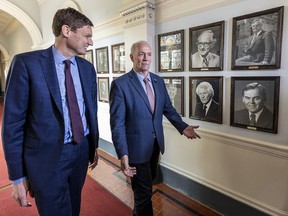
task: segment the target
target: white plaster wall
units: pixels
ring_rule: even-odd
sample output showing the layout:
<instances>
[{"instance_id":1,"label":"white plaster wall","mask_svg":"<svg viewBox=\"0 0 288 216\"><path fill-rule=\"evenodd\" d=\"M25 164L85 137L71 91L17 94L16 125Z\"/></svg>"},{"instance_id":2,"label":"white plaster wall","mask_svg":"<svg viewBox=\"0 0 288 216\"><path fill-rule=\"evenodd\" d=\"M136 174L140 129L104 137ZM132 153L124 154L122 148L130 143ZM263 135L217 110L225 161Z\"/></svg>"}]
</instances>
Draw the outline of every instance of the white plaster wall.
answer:
<instances>
[{"instance_id":1,"label":"white plaster wall","mask_svg":"<svg viewBox=\"0 0 288 216\"><path fill-rule=\"evenodd\" d=\"M229 5L198 12L194 14L178 17L177 13L180 9L170 11L167 16L162 12L158 17L160 22L156 25L156 34L185 29L185 72L176 74L185 77L185 116L189 116L189 99L188 82L189 76L223 76L223 125L183 118L188 123L201 126L198 130L203 139L197 140L188 140L184 137L179 135L169 123L165 121L166 152L161 158L161 164L166 167L186 176L196 181L261 210L273 215L288 215L288 136L286 123L288 119L286 112L288 104L287 99L288 86L287 63L288 30L287 26L288 20L287 8L288 0L241 0ZM285 5L283 31L281 68L276 70L242 71L232 71L230 65L231 58L232 18L238 16L276 7ZM279 111L278 134L273 134L243 129L230 126L230 82L232 76L281 76ZM224 70L219 72L189 72L188 58L189 28L214 22L225 20L224 51ZM164 76L168 76L172 73L158 73ZM187 10L186 4L183 10Z\"/></svg>"}]
</instances>

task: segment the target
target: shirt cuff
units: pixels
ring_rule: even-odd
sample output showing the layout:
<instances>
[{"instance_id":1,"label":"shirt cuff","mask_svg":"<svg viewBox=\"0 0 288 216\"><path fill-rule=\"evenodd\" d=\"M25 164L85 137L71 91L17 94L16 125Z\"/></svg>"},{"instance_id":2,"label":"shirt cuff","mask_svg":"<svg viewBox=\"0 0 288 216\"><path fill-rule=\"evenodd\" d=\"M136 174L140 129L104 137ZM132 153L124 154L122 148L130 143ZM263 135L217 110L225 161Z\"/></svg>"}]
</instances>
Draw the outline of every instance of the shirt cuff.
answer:
<instances>
[{"instance_id":1,"label":"shirt cuff","mask_svg":"<svg viewBox=\"0 0 288 216\"><path fill-rule=\"evenodd\" d=\"M27 180L27 177L23 177L21 178L13 181L14 186L15 185L21 183Z\"/></svg>"}]
</instances>

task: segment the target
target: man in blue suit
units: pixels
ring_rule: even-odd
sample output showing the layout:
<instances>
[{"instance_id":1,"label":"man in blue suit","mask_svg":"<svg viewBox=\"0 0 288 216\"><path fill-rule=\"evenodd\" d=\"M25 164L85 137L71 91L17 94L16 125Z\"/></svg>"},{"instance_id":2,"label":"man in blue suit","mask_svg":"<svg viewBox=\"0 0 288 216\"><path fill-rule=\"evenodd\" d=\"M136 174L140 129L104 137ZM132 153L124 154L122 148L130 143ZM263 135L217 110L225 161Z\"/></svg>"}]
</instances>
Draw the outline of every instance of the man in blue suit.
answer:
<instances>
[{"instance_id":1,"label":"man in blue suit","mask_svg":"<svg viewBox=\"0 0 288 216\"><path fill-rule=\"evenodd\" d=\"M113 81L111 85L110 98L110 120L113 142L118 156L121 161L122 170L126 176L131 177L132 189L134 193L134 207L133 214L138 216L142 215L149 216L153 215L152 200L152 183L156 176L160 151L164 154L164 136L162 123L163 114L180 133L191 139L200 138L200 136L193 130L199 126L190 126L185 123L172 105L163 80L162 78L149 71L152 55L150 45L145 41L140 41L132 44L130 57L133 63L133 69L129 72Z\"/></svg>"},{"instance_id":2,"label":"man in blue suit","mask_svg":"<svg viewBox=\"0 0 288 216\"><path fill-rule=\"evenodd\" d=\"M14 57L8 74L5 95L2 137L4 150L8 168L9 177L13 182L13 196L20 205L25 207L31 205L27 200L27 190L33 198L34 196L38 211L41 216L76 215L80 214L81 194L89 163L92 169L98 164L98 155L96 149L98 145L97 100L96 74L93 65L84 59L77 56L85 54L88 46L93 44L92 37L92 22L86 16L71 8L58 10L54 17L52 26L55 37L55 44L48 49L19 54ZM68 100L67 96L71 91L66 90L65 86L68 82L64 74L64 60L71 62L70 69L76 94L75 101L79 118L78 122L82 127L77 138L71 123L72 119L76 114L69 111Z\"/></svg>"}]
</instances>

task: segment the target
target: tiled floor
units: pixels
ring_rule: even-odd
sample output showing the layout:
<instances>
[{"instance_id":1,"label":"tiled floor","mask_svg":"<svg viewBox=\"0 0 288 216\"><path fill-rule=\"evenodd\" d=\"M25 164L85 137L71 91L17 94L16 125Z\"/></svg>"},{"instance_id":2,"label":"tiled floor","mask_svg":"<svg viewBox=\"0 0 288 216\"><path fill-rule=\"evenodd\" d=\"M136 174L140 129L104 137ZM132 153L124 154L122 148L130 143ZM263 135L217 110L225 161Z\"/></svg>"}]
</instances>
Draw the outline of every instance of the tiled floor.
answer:
<instances>
[{"instance_id":1,"label":"tiled floor","mask_svg":"<svg viewBox=\"0 0 288 216\"><path fill-rule=\"evenodd\" d=\"M187 197L164 184L162 183L153 186L153 198L152 198L155 216L189 216L193 215L202 216L220 216L220 214ZM99 163L97 167L93 170L89 172L89 175L106 188L121 200L126 203L129 207L133 208L133 196L131 188L129 179L124 176L120 169L119 162L116 158L110 155L99 149L98 150L100 157Z\"/></svg>"}]
</instances>

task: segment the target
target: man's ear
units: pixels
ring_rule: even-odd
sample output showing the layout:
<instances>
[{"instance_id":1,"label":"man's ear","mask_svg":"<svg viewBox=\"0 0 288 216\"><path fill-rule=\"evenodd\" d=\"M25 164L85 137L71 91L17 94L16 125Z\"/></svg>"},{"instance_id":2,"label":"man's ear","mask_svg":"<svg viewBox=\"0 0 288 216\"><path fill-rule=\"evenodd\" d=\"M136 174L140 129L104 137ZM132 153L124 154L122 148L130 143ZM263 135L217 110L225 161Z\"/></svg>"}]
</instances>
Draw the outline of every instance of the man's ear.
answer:
<instances>
[{"instance_id":1,"label":"man's ear","mask_svg":"<svg viewBox=\"0 0 288 216\"><path fill-rule=\"evenodd\" d=\"M61 31L64 37L69 37L70 27L67 25L62 25Z\"/></svg>"},{"instance_id":2,"label":"man's ear","mask_svg":"<svg viewBox=\"0 0 288 216\"><path fill-rule=\"evenodd\" d=\"M130 54L130 58L133 63L134 61L134 59L132 54Z\"/></svg>"}]
</instances>

